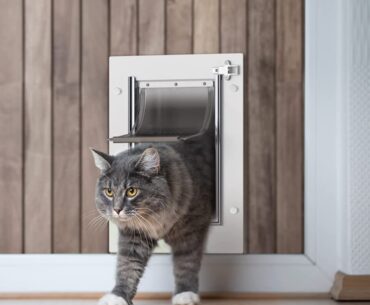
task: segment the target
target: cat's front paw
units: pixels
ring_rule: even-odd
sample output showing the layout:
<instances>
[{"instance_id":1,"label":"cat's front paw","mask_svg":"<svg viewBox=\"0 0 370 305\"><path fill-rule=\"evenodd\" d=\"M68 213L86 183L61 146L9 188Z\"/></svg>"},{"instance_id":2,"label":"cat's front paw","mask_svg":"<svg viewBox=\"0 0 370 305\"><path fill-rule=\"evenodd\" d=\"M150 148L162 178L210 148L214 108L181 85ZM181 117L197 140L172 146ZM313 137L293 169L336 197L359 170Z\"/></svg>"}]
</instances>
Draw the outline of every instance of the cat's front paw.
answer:
<instances>
[{"instance_id":1,"label":"cat's front paw","mask_svg":"<svg viewBox=\"0 0 370 305\"><path fill-rule=\"evenodd\" d=\"M98 305L128 305L128 303L121 297L111 293L105 295L99 300Z\"/></svg>"},{"instance_id":2,"label":"cat's front paw","mask_svg":"<svg viewBox=\"0 0 370 305\"><path fill-rule=\"evenodd\" d=\"M200 303L200 300L199 295L193 292L189 291L185 292L182 292L173 296L172 299L172 304L175 305L195 305Z\"/></svg>"}]
</instances>

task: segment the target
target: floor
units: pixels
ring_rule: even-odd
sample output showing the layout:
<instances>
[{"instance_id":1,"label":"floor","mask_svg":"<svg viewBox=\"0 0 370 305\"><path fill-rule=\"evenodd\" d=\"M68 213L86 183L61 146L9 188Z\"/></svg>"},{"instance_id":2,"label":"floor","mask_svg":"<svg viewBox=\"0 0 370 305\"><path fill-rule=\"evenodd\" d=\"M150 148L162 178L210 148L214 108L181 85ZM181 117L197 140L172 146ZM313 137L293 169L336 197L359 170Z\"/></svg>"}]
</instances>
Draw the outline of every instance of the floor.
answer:
<instances>
[{"instance_id":1,"label":"floor","mask_svg":"<svg viewBox=\"0 0 370 305\"><path fill-rule=\"evenodd\" d=\"M330 305L339 304L331 300L248 300L244 301L240 300L204 300L201 305ZM63 305L95 305L98 303L93 300L34 300L30 301L22 300L0 300L0 305ZM135 305L169 305L171 304L169 300L157 300L153 301L143 300L139 300L135 302ZM345 302L344 305L355 305L370 304L370 302Z\"/></svg>"}]
</instances>

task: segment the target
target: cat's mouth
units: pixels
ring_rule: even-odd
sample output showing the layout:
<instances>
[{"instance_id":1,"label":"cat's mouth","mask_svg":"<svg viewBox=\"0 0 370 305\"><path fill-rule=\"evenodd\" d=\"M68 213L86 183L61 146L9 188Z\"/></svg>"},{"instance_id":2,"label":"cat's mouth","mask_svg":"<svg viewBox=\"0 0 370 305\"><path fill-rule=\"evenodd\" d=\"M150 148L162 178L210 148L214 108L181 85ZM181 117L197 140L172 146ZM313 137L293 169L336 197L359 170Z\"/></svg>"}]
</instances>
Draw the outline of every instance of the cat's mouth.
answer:
<instances>
[{"instance_id":1,"label":"cat's mouth","mask_svg":"<svg viewBox=\"0 0 370 305\"><path fill-rule=\"evenodd\" d=\"M113 211L112 215L111 213L111 218L115 221L124 222L128 222L132 217L123 212L117 213Z\"/></svg>"}]
</instances>

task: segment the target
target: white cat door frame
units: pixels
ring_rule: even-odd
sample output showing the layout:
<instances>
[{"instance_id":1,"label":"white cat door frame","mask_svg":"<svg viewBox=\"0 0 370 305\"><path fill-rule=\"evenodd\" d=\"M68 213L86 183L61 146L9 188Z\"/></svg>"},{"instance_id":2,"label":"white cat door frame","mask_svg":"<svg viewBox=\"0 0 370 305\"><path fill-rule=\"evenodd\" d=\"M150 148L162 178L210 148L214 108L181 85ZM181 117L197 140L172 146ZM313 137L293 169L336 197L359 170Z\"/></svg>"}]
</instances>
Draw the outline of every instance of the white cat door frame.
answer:
<instances>
[{"instance_id":1,"label":"white cat door frame","mask_svg":"<svg viewBox=\"0 0 370 305\"><path fill-rule=\"evenodd\" d=\"M204 54L200 55L127 56L110 56L109 67L109 138L128 134L130 130L130 108L133 79L142 85L144 81L158 82L160 87L165 83L171 84L176 80L176 86L186 86L190 82L194 86L201 84L214 86L216 115L219 122L218 128L221 140L219 150L219 162L216 161L220 187L217 191L219 198L219 215L221 220L211 225L206 251L210 253L244 253L244 198L243 188L244 182L243 167L243 54ZM111 224L109 230L109 252L116 252L118 235L117 228ZM109 146L109 153L114 154L127 149L130 145L126 143L114 143L110 141ZM161 247L156 252L165 252L169 249Z\"/></svg>"}]
</instances>

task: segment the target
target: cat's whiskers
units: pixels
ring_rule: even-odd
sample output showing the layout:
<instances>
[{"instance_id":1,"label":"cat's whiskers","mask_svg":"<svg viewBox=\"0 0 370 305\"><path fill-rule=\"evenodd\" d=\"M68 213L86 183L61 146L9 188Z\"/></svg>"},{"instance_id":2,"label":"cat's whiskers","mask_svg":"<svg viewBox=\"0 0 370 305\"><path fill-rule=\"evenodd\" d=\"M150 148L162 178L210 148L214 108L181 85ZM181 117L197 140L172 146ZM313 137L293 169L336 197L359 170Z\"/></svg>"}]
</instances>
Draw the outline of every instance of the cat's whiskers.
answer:
<instances>
[{"instance_id":1,"label":"cat's whiskers","mask_svg":"<svg viewBox=\"0 0 370 305\"><path fill-rule=\"evenodd\" d=\"M163 207L164 208L166 209L170 207L169 206L166 202L162 201L159 201L159 202Z\"/></svg>"},{"instance_id":2,"label":"cat's whiskers","mask_svg":"<svg viewBox=\"0 0 370 305\"><path fill-rule=\"evenodd\" d=\"M88 227L92 225L93 225L99 221L100 221L101 216L99 215L98 215L90 219L89 220L87 226Z\"/></svg>"},{"instance_id":3,"label":"cat's whiskers","mask_svg":"<svg viewBox=\"0 0 370 305\"><path fill-rule=\"evenodd\" d=\"M154 214L158 214L158 212L156 212L153 210L147 207L139 207L135 209L138 210L146 210L152 212Z\"/></svg>"},{"instance_id":4,"label":"cat's whiskers","mask_svg":"<svg viewBox=\"0 0 370 305\"><path fill-rule=\"evenodd\" d=\"M83 213L82 218L83 216L83 220L88 220L92 218L94 215L94 217L97 216L103 216L95 209L94 209Z\"/></svg>"},{"instance_id":5,"label":"cat's whiskers","mask_svg":"<svg viewBox=\"0 0 370 305\"><path fill-rule=\"evenodd\" d=\"M95 221L95 225L94 225L96 229L102 229L108 222L108 220L103 218L99 218Z\"/></svg>"},{"instance_id":6,"label":"cat's whiskers","mask_svg":"<svg viewBox=\"0 0 370 305\"><path fill-rule=\"evenodd\" d=\"M155 232L154 227L148 227L148 225L144 222L147 222L145 218L143 218L140 214L136 213L137 219L144 228L141 228L143 231L144 236L145 234L146 240L149 233L149 236L155 235ZM154 244L152 240L151 241L151 248L152 248ZM149 241L147 239L148 243L148 247L149 245ZM146 230L147 232L146 234L145 232ZM150 237L151 239L153 238L151 237ZM145 231L144 230L145 228Z\"/></svg>"},{"instance_id":7,"label":"cat's whiskers","mask_svg":"<svg viewBox=\"0 0 370 305\"><path fill-rule=\"evenodd\" d=\"M146 216L151 217L151 219L152 219L157 222L160 227L163 227L163 224L153 215L149 212L144 210L140 210L139 208L140 213ZM160 215L158 214L157 214L158 216Z\"/></svg>"},{"instance_id":8,"label":"cat's whiskers","mask_svg":"<svg viewBox=\"0 0 370 305\"><path fill-rule=\"evenodd\" d=\"M108 222L108 220L103 217L104 216L98 215L88 221L87 228L88 228L92 230L94 232L96 232L101 229L104 228L104 224L105 226Z\"/></svg>"},{"instance_id":9,"label":"cat's whiskers","mask_svg":"<svg viewBox=\"0 0 370 305\"><path fill-rule=\"evenodd\" d=\"M152 223L151 223L141 215L139 214L136 215L142 219L142 223L147 231L149 232L147 233L152 233L150 234L156 236L158 235L155 228ZM149 227L146 225L147 223L149 226ZM153 247L153 243L152 241L152 245Z\"/></svg>"},{"instance_id":10,"label":"cat's whiskers","mask_svg":"<svg viewBox=\"0 0 370 305\"><path fill-rule=\"evenodd\" d=\"M138 207L137 210L146 210L153 214L160 216L160 214L158 214L162 211L154 211L153 209L146 207Z\"/></svg>"},{"instance_id":11,"label":"cat's whiskers","mask_svg":"<svg viewBox=\"0 0 370 305\"><path fill-rule=\"evenodd\" d=\"M158 227L162 229L163 228L163 224L158 221L153 215L147 214L147 212L140 212L140 217L144 219L146 223L148 223L152 228L154 232L152 233L156 233L156 237L158 234L156 227L158 228ZM150 221L152 220L156 221L157 225L156 225ZM145 218L147 217L151 217L149 219Z\"/></svg>"},{"instance_id":12,"label":"cat's whiskers","mask_svg":"<svg viewBox=\"0 0 370 305\"><path fill-rule=\"evenodd\" d=\"M148 255L150 250L153 246L153 242L150 247L149 242L149 241L147 237L147 236L144 231L140 226L144 224L139 220L141 219L137 218L138 214L135 214L135 216L136 220L139 222L139 226L138 224L137 228L139 231L140 237L143 242L145 240L142 237L141 232L142 232L145 238L147 245L148 249L147 249L148 251Z\"/></svg>"}]
</instances>

